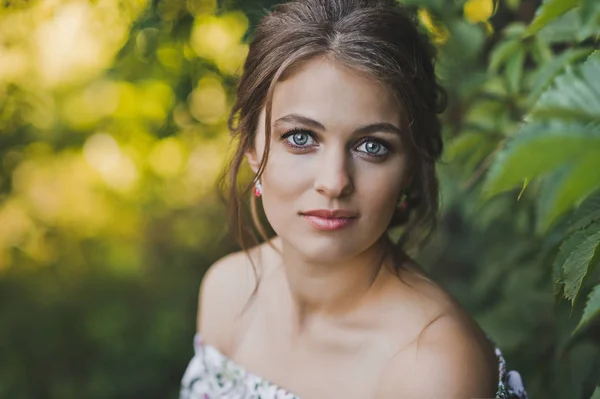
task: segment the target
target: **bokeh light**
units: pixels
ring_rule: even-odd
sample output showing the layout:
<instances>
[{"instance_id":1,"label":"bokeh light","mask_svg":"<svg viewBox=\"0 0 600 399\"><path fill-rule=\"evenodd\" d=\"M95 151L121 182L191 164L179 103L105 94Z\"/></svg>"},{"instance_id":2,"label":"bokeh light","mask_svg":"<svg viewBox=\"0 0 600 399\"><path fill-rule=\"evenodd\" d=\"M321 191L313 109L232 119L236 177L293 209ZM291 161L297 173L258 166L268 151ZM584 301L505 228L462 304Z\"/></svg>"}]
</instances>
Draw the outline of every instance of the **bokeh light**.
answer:
<instances>
[{"instance_id":1,"label":"bokeh light","mask_svg":"<svg viewBox=\"0 0 600 399\"><path fill-rule=\"evenodd\" d=\"M227 112L227 95L223 86L219 78L215 75L210 74L202 77L198 82L196 87L189 96L189 113L197 120L206 123L217 123L223 120Z\"/></svg>"}]
</instances>

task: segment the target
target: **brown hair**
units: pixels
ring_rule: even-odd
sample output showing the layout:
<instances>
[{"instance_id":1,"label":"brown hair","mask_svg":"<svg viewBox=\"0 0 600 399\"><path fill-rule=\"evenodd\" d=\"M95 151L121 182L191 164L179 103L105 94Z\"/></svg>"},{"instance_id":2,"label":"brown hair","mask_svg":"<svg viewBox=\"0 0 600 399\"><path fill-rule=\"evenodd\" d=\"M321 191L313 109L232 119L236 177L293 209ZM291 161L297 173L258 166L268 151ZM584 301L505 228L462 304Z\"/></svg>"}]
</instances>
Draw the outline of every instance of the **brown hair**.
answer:
<instances>
[{"instance_id":1,"label":"brown hair","mask_svg":"<svg viewBox=\"0 0 600 399\"><path fill-rule=\"evenodd\" d=\"M229 211L230 230L241 247L246 250L259 243L255 230L267 241L267 234L259 219L254 197L250 197L253 229L244 211L244 199L260 177L267 162L271 131L272 98L275 85L285 72L305 61L318 57L328 57L371 77L382 83L391 90L403 116L404 141L408 147L409 169L414 172L407 193L408 208L403 212L396 212L390 223L390 227L403 226L403 232L395 247L401 249L411 240L421 244L435 226L438 203L438 184L434 166L442 151L441 127L437 116L445 107L445 96L435 77L433 64L435 49L407 11L394 0L296 0L279 5L263 18L255 29L242 75L237 88L237 98L227 122L237 147L220 180L220 186ZM246 152L253 150L259 115L264 105L266 109L265 128L266 132L265 149L258 171L250 183L240 187L239 174Z\"/></svg>"}]
</instances>

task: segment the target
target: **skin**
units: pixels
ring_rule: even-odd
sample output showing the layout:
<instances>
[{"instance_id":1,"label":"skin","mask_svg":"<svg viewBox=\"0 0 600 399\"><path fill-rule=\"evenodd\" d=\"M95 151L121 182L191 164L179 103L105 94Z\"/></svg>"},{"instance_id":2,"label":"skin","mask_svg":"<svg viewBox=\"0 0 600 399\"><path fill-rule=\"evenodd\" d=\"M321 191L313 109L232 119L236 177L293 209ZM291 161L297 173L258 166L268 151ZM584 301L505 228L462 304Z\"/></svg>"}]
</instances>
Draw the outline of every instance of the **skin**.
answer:
<instances>
[{"instance_id":1,"label":"skin","mask_svg":"<svg viewBox=\"0 0 600 399\"><path fill-rule=\"evenodd\" d=\"M383 257L382 245L388 224L396 207L402 189L410 179L406 153L402 145L400 112L388 90L374 80L327 58L308 60L276 84L273 100L271 147L268 161L261 179L263 189L262 202L267 217L277 236L269 242L252 249L250 254L258 268L260 279L259 291L252 297L255 281L250 261L244 253L231 254L215 263L203 278L199 301L198 330L205 341L248 370L302 398L494 398L497 382L497 362L491 345L481 330L451 296L409 261L397 273L391 259ZM359 216L349 228L333 231L319 231L308 223L300 213L312 209L348 209ZM257 171L265 141L264 110L257 133L256 151L246 154L251 167ZM368 133L356 131L370 124L385 124ZM301 129L296 136L282 137L291 129ZM289 115L301 115L305 120L293 119Z\"/></svg>"}]
</instances>

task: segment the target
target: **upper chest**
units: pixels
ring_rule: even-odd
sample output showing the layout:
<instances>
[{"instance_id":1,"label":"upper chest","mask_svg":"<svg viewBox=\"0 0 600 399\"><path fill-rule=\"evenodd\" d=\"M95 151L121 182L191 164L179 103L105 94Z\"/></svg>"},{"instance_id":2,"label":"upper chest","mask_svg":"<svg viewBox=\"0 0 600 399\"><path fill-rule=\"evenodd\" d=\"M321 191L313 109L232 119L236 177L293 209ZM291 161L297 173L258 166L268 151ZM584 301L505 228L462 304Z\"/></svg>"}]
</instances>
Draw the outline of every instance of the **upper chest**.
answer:
<instances>
[{"instance_id":1,"label":"upper chest","mask_svg":"<svg viewBox=\"0 0 600 399\"><path fill-rule=\"evenodd\" d=\"M380 328L377 323L369 323L369 320L349 320L336 323L318 323L308 324L300 336L291 328L286 315L277 313L272 307L266 306L253 311L246 320L235 349L231 354L232 359L245 367L248 371L289 391L303 399L340 397L347 398L371 398L375 396L382 374L393 358L403 357L414 358L414 337L418 332L418 327L405 320L408 325L403 328ZM398 320L398 325L402 325L402 320Z\"/></svg>"},{"instance_id":2,"label":"upper chest","mask_svg":"<svg viewBox=\"0 0 600 399\"><path fill-rule=\"evenodd\" d=\"M303 399L320 398L372 398L378 386L378 381L386 364L393 357L384 337L378 343L375 337L355 335L346 333L339 336L337 340L327 334L310 339L289 340L275 329L267 333L258 329L249 329L244 339L232 357L235 362L243 365L250 372L293 393Z\"/></svg>"}]
</instances>

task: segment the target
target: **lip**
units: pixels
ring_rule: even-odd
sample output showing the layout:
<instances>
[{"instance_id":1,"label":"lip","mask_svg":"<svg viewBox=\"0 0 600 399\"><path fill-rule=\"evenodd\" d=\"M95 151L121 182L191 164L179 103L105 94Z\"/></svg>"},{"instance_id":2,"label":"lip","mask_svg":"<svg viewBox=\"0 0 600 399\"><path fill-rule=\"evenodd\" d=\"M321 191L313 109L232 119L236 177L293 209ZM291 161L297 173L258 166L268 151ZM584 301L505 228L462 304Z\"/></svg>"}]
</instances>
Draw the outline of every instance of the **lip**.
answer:
<instances>
[{"instance_id":1,"label":"lip","mask_svg":"<svg viewBox=\"0 0 600 399\"><path fill-rule=\"evenodd\" d=\"M330 231L343 229L354 223L357 218L357 213L342 209L336 210L321 209L317 210L312 210L300 213L311 225L320 230Z\"/></svg>"},{"instance_id":2,"label":"lip","mask_svg":"<svg viewBox=\"0 0 600 399\"><path fill-rule=\"evenodd\" d=\"M355 212L343 209L317 209L301 212L301 215L306 216L314 216L322 218L332 219L337 218L355 218L359 215Z\"/></svg>"}]
</instances>

